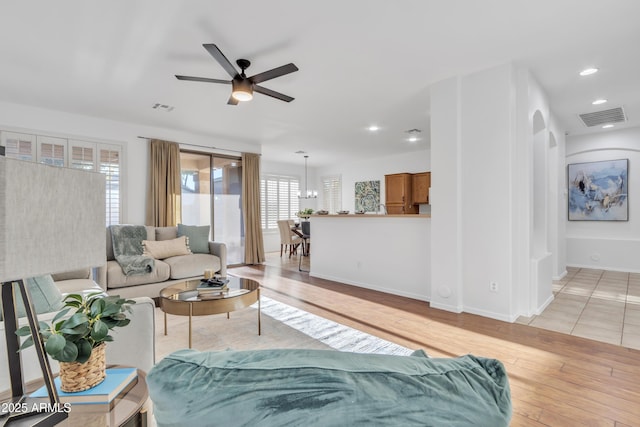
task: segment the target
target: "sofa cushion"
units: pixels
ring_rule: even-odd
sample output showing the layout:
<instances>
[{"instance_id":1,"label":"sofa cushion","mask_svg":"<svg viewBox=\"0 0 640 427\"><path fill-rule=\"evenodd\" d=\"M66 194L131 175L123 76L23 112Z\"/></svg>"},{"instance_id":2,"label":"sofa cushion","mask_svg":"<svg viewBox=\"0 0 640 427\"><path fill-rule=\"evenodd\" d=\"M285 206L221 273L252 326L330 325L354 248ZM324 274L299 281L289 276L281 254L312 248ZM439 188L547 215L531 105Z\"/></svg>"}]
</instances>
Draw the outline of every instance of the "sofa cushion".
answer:
<instances>
[{"instance_id":1,"label":"sofa cushion","mask_svg":"<svg viewBox=\"0 0 640 427\"><path fill-rule=\"evenodd\" d=\"M51 275L45 275L24 279L24 283L30 294L34 310L36 314L52 312L61 310L63 306L62 295L60 291L54 282ZM19 318L26 316L26 312L21 293L16 286L15 291L16 310ZM0 298L0 320L2 319L1 300Z\"/></svg>"},{"instance_id":2,"label":"sofa cushion","mask_svg":"<svg viewBox=\"0 0 640 427\"><path fill-rule=\"evenodd\" d=\"M177 227L173 226L174 227L156 227L155 230L156 239L154 239L160 241L163 240L169 240L174 239L178 237L178 231Z\"/></svg>"},{"instance_id":3,"label":"sofa cushion","mask_svg":"<svg viewBox=\"0 0 640 427\"><path fill-rule=\"evenodd\" d=\"M86 269L76 270L68 272L53 274L52 275L53 280L56 282L64 280L77 279L91 279L91 269L86 267Z\"/></svg>"},{"instance_id":4,"label":"sofa cushion","mask_svg":"<svg viewBox=\"0 0 640 427\"><path fill-rule=\"evenodd\" d=\"M162 260L169 265L171 270L170 275L170 279L179 279L203 275L205 269L211 269L216 272L220 270L221 267L220 258L214 255L197 253L193 253L195 254L170 257Z\"/></svg>"},{"instance_id":5,"label":"sofa cushion","mask_svg":"<svg viewBox=\"0 0 640 427\"><path fill-rule=\"evenodd\" d=\"M105 292L97 283L90 279L68 279L66 280L56 281L56 285L59 290L63 295L75 293L76 294L86 294L98 292Z\"/></svg>"},{"instance_id":6,"label":"sofa cushion","mask_svg":"<svg viewBox=\"0 0 640 427\"><path fill-rule=\"evenodd\" d=\"M206 254L210 253L208 244L210 225L202 226L197 226L178 224L177 230L178 236L188 236L188 243L189 247L193 253L202 253Z\"/></svg>"},{"instance_id":7,"label":"sofa cushion","mask_svg":"<svg viewBox=\"0 0 640 427\"><path fill-rule=\"evenodd\" d=\"M509 385L506 371L500 361L469 355L457 358L432 359L423 357L349 353L326 350L291 350L271 350L200 352L192 350L180 350L166 357L151 369L147 377L149 392L158 426L209 425L214 418L217 425L267 425L271 426L300 425L328 426L370 425L383 426L483 426L490 427L509 426L512 410Z\"/></svg>"},{"instance_id":8,"label":"sofa cushion","mask_svg":"<svg viewBox=\"0 0 640 427\"><path fill-rule=\"evenodd\" d=\"M163 259L174 256L192 254L187 244L187 239L185 235L174 239L154 241L143 240L142 244L143 246L143 255L150 256L156 259Z\"/></svg>"},{"instance_id":9,"label":"sofa cushion","mask_svg":"<svg viewBox=\"0 0 640 427\"><path fill-rule=\"evenodd\" d=\"M169 279L170 273L169 265L162 261L156 260L154 269L152 272L143 274L126 276L117 261L108 261L106 266L107 272L107 289L161 282Z\"/></svg>"}]
</instances>

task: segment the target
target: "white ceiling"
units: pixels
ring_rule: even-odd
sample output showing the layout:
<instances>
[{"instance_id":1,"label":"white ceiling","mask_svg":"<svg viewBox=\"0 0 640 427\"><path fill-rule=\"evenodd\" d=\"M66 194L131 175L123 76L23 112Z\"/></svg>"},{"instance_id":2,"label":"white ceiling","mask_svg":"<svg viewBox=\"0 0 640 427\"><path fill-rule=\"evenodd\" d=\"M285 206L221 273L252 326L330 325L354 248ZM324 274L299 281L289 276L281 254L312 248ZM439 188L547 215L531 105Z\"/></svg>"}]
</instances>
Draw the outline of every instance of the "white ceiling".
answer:
<instances>
[{"instance_id":1,"label":"white ceiling","mask_svg":"<svg viewBox=\"0 0 640 427\"><path fill-rule=\"evenodd\" d=\"M312 2L296 0L238 1L115 0L100 3L83 0L4 2L0 11L0 100L212 136L212 145L233 147L234 141L262 144L265 159L301 163L297 149L309 152L309 165L319 166L358 156L379 156L429 147L429 86L436 81L511 61L529 68L548 93L552 109L568 133L605 132L585 128L576 114L623 106L630 121L617 127L640 126L640 57L636 51L640 36L640 1L631 0L437 0L329 0ZM289 104L257 93L252 102L235 106L226 105L231 86L178 81L173 74L229 79L227 75L201 44L215 42L231 61L245 57L253 63L247 74L252 75L293 61L301 71L262 84L266 87L297 98ZM405 130L420 128L422 141L409 144ZM600 72L587 78L577 76L579 71L588 66L598 67ZM151 109L156 102L176 107L171 113ZM610 102L594 108L590 101L602 96ZM372 123L382 127L375 135L365 130Z\"/></svg>"}]
</instances>

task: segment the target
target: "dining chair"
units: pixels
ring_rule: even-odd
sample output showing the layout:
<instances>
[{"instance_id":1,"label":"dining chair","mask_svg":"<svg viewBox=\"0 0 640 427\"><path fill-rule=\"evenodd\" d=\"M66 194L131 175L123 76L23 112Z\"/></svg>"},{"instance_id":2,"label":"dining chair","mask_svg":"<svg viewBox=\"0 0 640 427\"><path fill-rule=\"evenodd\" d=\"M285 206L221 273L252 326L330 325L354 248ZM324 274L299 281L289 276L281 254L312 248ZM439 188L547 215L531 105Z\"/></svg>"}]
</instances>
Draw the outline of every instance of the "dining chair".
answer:
<instances>
[{"instance_id":1,"label":"dining chair","mask_svg":"<svg viewBox=\"0 0 640 427\"><path fill-rule=\"evenodd\" d=\"M302 238L303 250L299 257L299 271L303 271L308 272L308 270L302 270L301 263L303 256L310 257L310 221L301 221Z\"/></svg>"},{"instance_id":2,"label":"dining chair","mask_svg":"<svg viewBox=\"0 0 640 427\"><path fill-rule=\"evenodd\" d=\"M279 220L277 221L280 234L281 244L281 257L286 252L288 247L289 253L290 258L292 254L297 252L297 248L302 242L301 238L292 232L292 220Z\"/></svg>"}]
</instances>

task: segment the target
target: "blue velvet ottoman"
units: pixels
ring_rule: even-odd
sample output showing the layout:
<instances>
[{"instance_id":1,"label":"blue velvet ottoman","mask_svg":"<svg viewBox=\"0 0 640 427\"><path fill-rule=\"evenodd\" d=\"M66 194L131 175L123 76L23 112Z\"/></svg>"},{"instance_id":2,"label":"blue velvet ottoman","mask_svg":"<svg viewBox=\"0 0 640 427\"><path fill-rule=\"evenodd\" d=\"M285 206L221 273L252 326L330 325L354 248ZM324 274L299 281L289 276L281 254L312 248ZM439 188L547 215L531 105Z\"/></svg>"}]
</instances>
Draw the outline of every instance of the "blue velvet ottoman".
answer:
<instances>
[{"instance_id":1,"label":"blue velvet ottoman","mask_svg":"<svg viewBox=\"0 0 640 427\"><path fill-rule=\"evenodd\" d=\"M411 356L400 356L350 353L327 350L282 349L278 350L199 352L195 350L181 350L166 357L148 373L147 380L158 427L207 426L371 426L481 426L493 427L508 426L512 411L508 380L503 364L497 360L468 355L457 358L428 358L420 351Z\"/></svg>"}]
</instances>

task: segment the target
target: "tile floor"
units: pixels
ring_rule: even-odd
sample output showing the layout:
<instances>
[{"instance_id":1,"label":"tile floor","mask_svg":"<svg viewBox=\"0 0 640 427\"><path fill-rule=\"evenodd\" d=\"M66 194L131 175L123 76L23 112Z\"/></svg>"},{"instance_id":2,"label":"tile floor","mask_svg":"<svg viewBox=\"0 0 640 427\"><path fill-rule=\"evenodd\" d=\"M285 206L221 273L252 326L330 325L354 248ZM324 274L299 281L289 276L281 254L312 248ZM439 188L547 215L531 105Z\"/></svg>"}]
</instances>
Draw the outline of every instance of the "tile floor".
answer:
<instances>
[{"instance_id":1,"label":"tile floor","mask_svg":"<svg viewBox=\"0 0 640 427\"><path fill-rule=\"evenodd\" d=\"M568 274L561 280L553 282L554 301L539 315L528 318L520 317L516 322L546 329L636 349L640 349L640 274L581 268L567 268Z\"/></svg>"}]
</instances>

